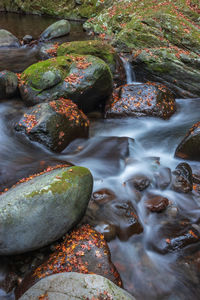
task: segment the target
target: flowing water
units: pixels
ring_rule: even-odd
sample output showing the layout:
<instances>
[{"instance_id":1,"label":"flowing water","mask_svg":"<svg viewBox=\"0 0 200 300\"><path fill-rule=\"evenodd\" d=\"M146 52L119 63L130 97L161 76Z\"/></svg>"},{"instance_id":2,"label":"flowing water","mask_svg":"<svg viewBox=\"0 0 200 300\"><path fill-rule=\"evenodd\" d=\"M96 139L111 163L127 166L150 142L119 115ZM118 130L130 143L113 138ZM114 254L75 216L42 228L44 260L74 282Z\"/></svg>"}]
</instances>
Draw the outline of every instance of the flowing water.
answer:
<instances>
[{"instance_id":1,"label":"flowing water","mask_svg":"<svg viewBox=\"0 0 200 300\"><path fill-rule=\"evenodd\" d=\"M185 194L174 192L170 188L160 189L156 186L156 176L161 168L165 166L173 170L181 160L174 158L174 154L176 147L192 124L199 121L200 99L177 99L177 112L167 121L155 118L99 119L91 121L90 132L90 138L86 140L77 140L73 142L60 154L55 154L47 150L42 146L29 140L15 132L14 125L25 109L20 99L5 101L0 102L0 186L2 190L7 186L11 186L21 178L42 170L46 166L65 161L87 167L91 170L94 178L94 192L101 190L109 190L112 195L109 200L94 201L88 210L86 218L99 230L103 231L110 226L116 229L109 241L109 246L113 261L121 275L125 288L139 299L143 300L166 299L170 300L183 299L199 299L200 289L200 246L197 242L184 248L166 252L166 239L171 239L179 233L184 234L185 230L191 229L200 230L200 195L195 191ZM170 202L168 209L160 214L154 213L148 213L144 205L146 192L138 193L125 183L137 174L145 175L152 180L147 192L161 195L167 197ZM143 231L127 223L125 216L130 207L133 207L143 228ZM191 160L190 164L194 173L200 173L200 163ZM0 299L12 299L13 295L7 295L0 289ZM6 272L6 262L5 266L1 265L0 280Z\"/></svg>"}]
</instances>

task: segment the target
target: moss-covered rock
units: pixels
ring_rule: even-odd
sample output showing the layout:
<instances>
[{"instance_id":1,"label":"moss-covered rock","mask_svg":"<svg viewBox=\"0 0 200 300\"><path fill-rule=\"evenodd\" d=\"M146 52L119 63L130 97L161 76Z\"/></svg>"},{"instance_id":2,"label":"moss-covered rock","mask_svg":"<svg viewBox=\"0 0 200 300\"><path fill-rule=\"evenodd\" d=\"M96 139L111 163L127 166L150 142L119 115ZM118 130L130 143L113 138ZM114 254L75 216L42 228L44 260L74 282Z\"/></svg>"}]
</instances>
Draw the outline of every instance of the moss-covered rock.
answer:
<instances>
[{"instance_id":1,"label":"moss-covered rock","mask_svg":"<svg viewBox=\"0 0 200 300\"><path fill-rule=\"evenodd\" d=\"M38 14L43 14L55 16L60 17L65 17L73 19L79 18L88 18L96 16L100 12L106 7L112 4L112 0L103 0L105 1L97 0L83 0L79 1L73 0L56 0L58 1L50 0L25 0L27 1L19 0L2 0L0 3L0 10L7 11L18 12Z\"/></svg>"},{"instance_id":2,"label":"moss-covered rock","mask_svg":"<svg viewBox=\"0 0 200 300\"><path fill-rule=\"evenodd\" d=\"M199 15L200 5L198 0L186 1L188 0L178 0L166 2L165 0L158 0L154 2L147 0L142 1L138 0L130 1L114 1L111 7L102 11L99 15L87 21L84 25L85 29L94 31L96 33L106 34L111 36L113 40L113 45L117 47L121 51L133 52L133 63L138 69L142 70L143 80L151 80L163 82L172 88L178 97L196 97L200 95L199 80L200 30L200 26ZM146 51L146 56L140 57L140 61L135 60L138 51ZM169 55L172 51L175 55ZM186 55L186 58L181 57Z\"/></svg>"},{"instance_id":3,"label":"moss-covered rock","mask_svg":"<svg viewBox=\"0 0 200 300\"><path fill-rule=\"evenodd\" d=\"M88 169L81 167L71 167L67 168L63 167L51 171L40 174L34 175L13 187L9 190L0 196L0 228L1 226L0 238L1 242L0 247L0 254L3 255L21 253L42 247L59 238L76 224L84 214L91 194L93 181L92 176Z\"/></svg>"},{"instance_id":4,"label":"moss-covered rock","mask_svg":"<svg viewBox=\"0 0 200 300\"><path fill-rule=\"evenodd\" d=\"M106 117L126 117L130 116L134 117L151 116L159 117L164 119L168 119L176 110L176 106L174 96L165 86L157 83L152 83L151 82L144 84L132 84L119 87L113 94L106 106L105 113Z\"/></svg>"},{"instance_id":5,"label":"moss-covered rock","mask_svg":"<svg viewBox=\"0 0 200 300\"><path fill-rule=\"evenodd\" d=\"M83 55L90 55L98 57L106 62L109 66L112 72L114 72L116 68L117 53L111 45L103 41L99 40L91 40L87 41L76 41L65 43L60 46L57 51L57 55L60 56L72 54L72 55L76 54Z\"/></svg>"},{"instance_id":6,"label":"moss-covered rock","mask_svg":"<svg viewBox=\"0 0 200 300\"><path fill-rule=\"evenodd\" d=\"M16 130L24 132L31 140L36 141L43 144L47 147L53 151L59 152L63 150L70 142L77 138L87 138L89 131L89 122L86 116L78 108L71 100L61 99L52 102L39 104L28 110L26 112L16 126Z\"/></svg>"},{"instance_id":7,"label":"moss-covered rock","mask_svg":"<svg viewBox=\"0 0 200 300\"><path fill-rule=\"evenodd\" d=\"M96 109L100 103L102 103L106 97L110 95L112 91L112 75L108 66L104 61L94 56L67 55L65 56L61 56L34 64L24 71L21 77L20 92L23 99L28 105L36 104L48 100L57 99L61 97L71 99L85 112L89 112Z\"/></svg>"}]
</instances>

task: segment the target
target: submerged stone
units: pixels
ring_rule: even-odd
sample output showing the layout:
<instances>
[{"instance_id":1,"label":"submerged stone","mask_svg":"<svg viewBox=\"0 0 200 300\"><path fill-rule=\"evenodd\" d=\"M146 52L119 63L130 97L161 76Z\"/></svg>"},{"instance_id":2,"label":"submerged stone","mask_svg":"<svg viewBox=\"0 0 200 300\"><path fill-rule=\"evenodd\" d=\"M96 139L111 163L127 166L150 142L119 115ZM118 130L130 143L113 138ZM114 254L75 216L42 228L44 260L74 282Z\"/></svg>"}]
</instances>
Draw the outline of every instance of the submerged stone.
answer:
<instances>
[{"instance_id":1,"label":"submerged stone","mask_svg":"<svg viewBox=\"0 0 200 300\"><path fill-rule=\"evenodd\" d=\"M40 248L56 240L78 223L85 211L91 194L93 181L92 176L89 170L83 167L76 167L63 168L59 168L36 176L32 176L23 182L18 184L0 196L0 255L5 255L16 254L25 252Z\"/></svg>"},{"instance_id":2,"label":"submerged stone","mask_svg":"<svg viewBox=\"0 0 200 300\"><path fill-rule=\"evenodd\" d=\"M70 30L70 23L66 20L61 20L54 23L44 30L40 37L41 40L49 40L62 36L69 34Z\"/></svg>"},{"instance_id":3,"label":"submerged stone","mask_svg":"<svg viewBox=\"0 0 200 300\"><path fill-rule=\"evenodd\" d=\"M168 119L176 110L176 105L174 95L163 85L156 83L145 83L143 84L131 84L119 87L113 94L106 106L105 113L106 117L126 117L131 116L135 117L150 116L161 117L159 118Z\"/></svg>"},{"instance_id":4,"label":"submerged stone","mask_svg":"<svg viewBox=\"0 0 200 300\"><path fill-rule=\"evenodd\" d=\"M179 164L178 164L175 170L172 174L173 174L172 186L175 191L182 193L187 193L192 191L193 187L192 169L191 168L189 164L185 163L181 163Z\"/></svg>"},{"instance_id":5,"label":"submerged stone","mask_svg":"<svg viewBox=\"0 0 200 300\"><path fill-rule=\"evenodd\" d=\"M15 128L18 131L24 132L31 140L36 141L44 145L53 151L57 152L61 152L70 142L77 138L87 138L89 131L89 121L82 111L79 110L76 104L74 104L71 100L63 99L58 99L60 100L51 101L47 103L42 103L35 106L26 111L26 112L18 123Z\"/></svg>"}]
</instances>

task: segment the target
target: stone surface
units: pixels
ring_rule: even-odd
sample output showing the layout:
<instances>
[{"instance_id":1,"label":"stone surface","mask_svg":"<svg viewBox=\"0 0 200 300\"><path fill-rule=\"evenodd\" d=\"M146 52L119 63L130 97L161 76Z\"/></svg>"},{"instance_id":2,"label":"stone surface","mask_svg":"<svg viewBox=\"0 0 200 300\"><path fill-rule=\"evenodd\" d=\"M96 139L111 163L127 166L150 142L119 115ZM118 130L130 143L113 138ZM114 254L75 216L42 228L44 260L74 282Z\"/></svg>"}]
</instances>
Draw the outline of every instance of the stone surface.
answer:
<instances>
[{"instance_id":1,"label":"stone surface","mask_svg":"<svg viewBox=\"0 0 200 300\"><path fill-rule=\"evenodd\" d=\"M146 208L152 212L163 212L161 211L165 210L169 203L168 199L164 197L157 195L151 195L148 197L148 196L145 196L149 198L148 199L147 201L146 199L145 204Z\"/></svg>"},{"instance_id":2,"label":"stone surface","mask_svg":"<svg viewBox=\"0 0 200 300\"><path fill-rule=\"evenodd\" d=\"M73 272L67 273L53 275L43 279L37 283L24 294L19 300L37 300L41 297L45 298L49 300L59 300L98 299L106 300L110 299L127 300L134 300L135 298L124 290L123 290L106 278L95 274L81 274Z\"/></svg>"},{"instance_id":3,"label":"stone surface","mask_svg":"<svg viewBox=\"0 0 200 300\"><path fill-rule=\"evenodd\" d=\"M16 95L18 91L18 79L16 74L12 72L8 71L5 70L5 71L0 72L0 99L11 98L11 97Z\"/></svg>"},{"instance_id":4,"label":"stone surface","mask_svg":"<svg viewBox=\"0 0 200 300\"><path fill-rule=\"evenodd\" d=\"M21 77L20 92L23 99L27 105L33 105L48 100L53 100L62 97L73 100L84 112L89 112L96 109L104 100L107 97L112 93L112 76L109 68L106 63L97 57L91 56L65 55L67 56L62 56L37 63L31 66L23 72Z\"/></svg>"},{"instance_id":5,"label":"stone surface","mask_svg":"<svg viewBox=\"0 0 200 300\"><path fill-rule=\"evenodd\" d=\"M191 129L188 131L183 139L177 147L175 152L175 156L179 157L183 159L198 160L199 162L200 158L200 122L197 122L197 123L193 125Z\"/></svg>"},{"instance_id":6,"label":"stone surface","mask_svg":"<svg viewBox=\"0 0 200 300\"><path fill-rule=\"evenodd\" d=\"M126 181L126 185L127 184L131 187L133 187L138 190L141 191L142 191L147 188L150 184L150 180L147 176L138 174L138 175L133 176L132 178Z\"/></svg>"},{"instance_id":7,"label":"stone surface","mask_svg":"<svg viewBox=\"0 0 200 300\"><path fill-rule=\"evenodd\" d=\"M57 250L51 254L47 260L41 265L34 270L26 276L15 292L17 299L26 291L38 281L44 278L57 273L75 272L87 274L91 273L100 275L105 277L121 287L122 283L120 277L110 259L110 254L108 246L104 239L103 235L99 233L93 229L88 225L84 225L79 228L71 232L71 234L67 235L64 240L61 244L57 246Z\"/></svg>"},{"instance_id":8,"label":"stone surface","mask_svg":"<svg viewBox=\"0 0 200 300\"><path fill-rule=\"evenodd\" d=\"M185 163L182 163L178 164L175 170L172 174L173 174L172 184L172 188L176 191L182 193L187 193L192 191L193 187L192 169L191 168L189 164Z\"/></svg>"},{"instance_id":9,"label":"stone surface","mask_svg":"<svg viewBox=\"0 0 200 300\"><path fill-rule=\"evenodd\" d=\"M42 174L37 176L32 176L24 182L18 184L0 196L0 255L4 255L21 253L36 249L44 246L59 238L76 224L84 214L91 194L93 181L92 176L88 169L81 167L61 168L59 168Z\"/></svg>"},{"instance_id":10,"label":"stone surface","mask_svg":"<svg viewBox=\"0 0 200 300\"><path fill-rule=\"evenodd\" d=\"M42 41L46 40L50 40L59 37L69 34L70 30L70 23L66 20L59 20L51 25L43 31L40 37L40 38Z\"/></svg>"},{"instance_id":11,"label":"stone surface","mask_svg":"<svg viewBox=\"0 0 200 300\"><path fill-rule=\"evenodd\" d=\"M0 29L0 48L3 47L18 47L20 46L20 42L19 41L13 34L6 30L2 29Z\"/></svg>"},{"instance_id":12,"label":"stone surface","mask_svg":"<svg viewBox=\"0 0 200 300\"><path fill-rule=\"evenodd\" d=\"M48 103L42 103L35 106L27 110L21 119L15 127L16 131L24 132L31 140L36 141L44 145L53 151L57 152L61 152L70 142L77 138L87 138L89 131L89 121L85 115L78 109L77 105L70 100L64 99L52 101Z\"/></svg>"},{"instance_id":13,"label":"stone surface","mask_svg":"<svg viewBox=\"0 0 200 300\"><path fill-rule=\"evenodd\" d=\"M144 84L131 84L120 87L114 91L112 96L108 102L106 106L105 113L106 117L126 117L131 116L135 117L150 116L161 117L159 118L168 119L176 110L176 106L174 96L166 87L160 84L156 83L148 83Z\"/></svg>"}]
</instances>

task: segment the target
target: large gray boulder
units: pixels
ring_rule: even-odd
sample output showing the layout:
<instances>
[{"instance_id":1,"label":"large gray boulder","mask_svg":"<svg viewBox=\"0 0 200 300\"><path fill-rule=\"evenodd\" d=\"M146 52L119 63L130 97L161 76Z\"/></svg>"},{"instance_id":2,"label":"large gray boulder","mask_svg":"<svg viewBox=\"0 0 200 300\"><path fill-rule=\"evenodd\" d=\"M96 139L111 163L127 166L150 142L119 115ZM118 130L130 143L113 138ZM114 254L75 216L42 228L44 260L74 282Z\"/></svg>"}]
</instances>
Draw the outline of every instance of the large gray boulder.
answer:
<instances>
[{"instance_id":1,"label":"large gray boulder","mask_svg":"<svg viewBox=\"0 0 200 300\"><path fill-rule=\"evenodd\" d=\"M70 30L70 23L66 20L61 20L54 23L47 28L43 31L40 37L41 40L49 40L62 36L69 34Z\"/></svg>"},{"instance_id":2,"label":"large gray boulder","mask_svg":"<svg viewBox=\"0 0 200 300\"><path fill-rule=\"evenodd\" d=\"M19 47L20 45L20 43L18 39L13 34L6 30L2 29L0 29L0 48L3 47Z\"/></svg>"},{"instance_id":3,"label":"large gray boulder","mask_svg":"<svg viewBox=\"0 0 200 300\"><path fill-rule=\"evenodd\" d=\"M56 300L67 300L90 299L104 299L127 300L134 300L135 298L124 290L120 288L113 283L108 279L98 275L92 274L81 274L73 272L65 273L53 275L47 277L41 280L28 290L19 300L37 300L43 296L45 297L41 299Z\"/></svg>"},{"instance_id":4,"label":"large gray boulder","mask_svg":"<svg viewBox=\"0 0 200 300\"><path fill-rule=\"evenodd\" d=\"M92 176L89 170L83 167L75 167L68 168L59 168L35 177L30 177L28 181L18 184L0 196L0 255L5 255L21 253L42 247L59 238L76 224L79 222L80 218L84 215L92 190L93 181Z\"/></svg>"},{"instance_id":5,"label":"large gray boulder","mask_svg":"<svg viewBox=\"0 0 200 300\"><path fill-rule=\"evenodd\" d=\"M18 90L18 79L16 74L12 72L8 71L5 70L5 71L0 72L0 99L9 98L16 95Z\"/></svg>"}]
</instances>

